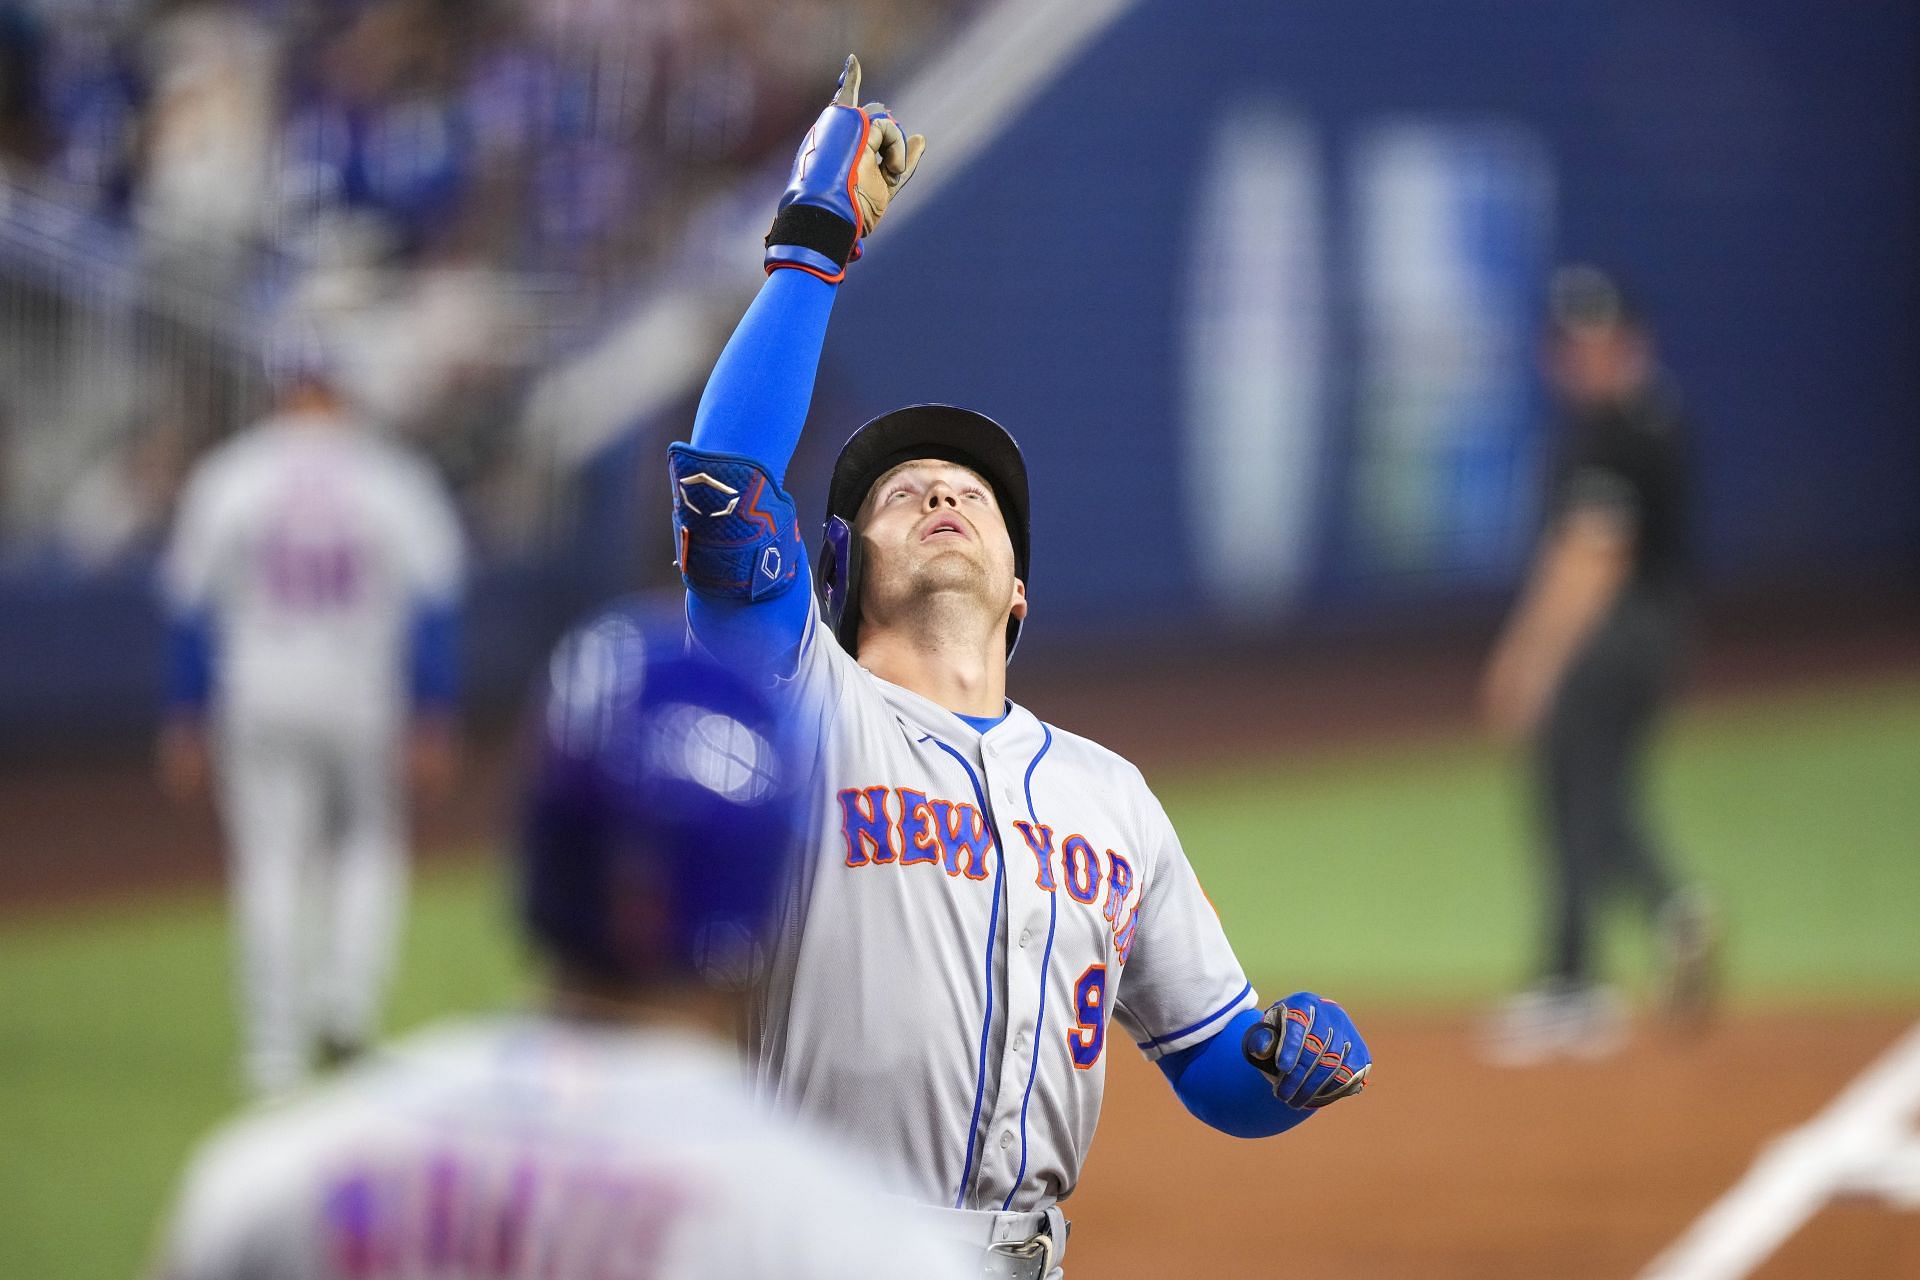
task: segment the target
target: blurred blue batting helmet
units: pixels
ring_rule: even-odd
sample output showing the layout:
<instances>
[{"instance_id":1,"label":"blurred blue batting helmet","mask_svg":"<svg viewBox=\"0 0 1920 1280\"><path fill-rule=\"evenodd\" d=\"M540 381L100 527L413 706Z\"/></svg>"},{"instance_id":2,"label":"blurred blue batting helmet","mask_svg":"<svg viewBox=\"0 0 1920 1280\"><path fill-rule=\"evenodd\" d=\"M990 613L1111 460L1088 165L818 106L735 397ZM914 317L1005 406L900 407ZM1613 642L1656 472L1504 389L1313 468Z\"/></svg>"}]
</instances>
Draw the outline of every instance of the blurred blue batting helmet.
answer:
<instances>
[{"instance_id":1,"label":"blurred blue batting helmet","mask_svg":"<svg viewBox=\"0 0 1920 1280\"><path fill-rule=\"evenodd\" d=\"M573 970L615 983L691 977L728 988L746 982L764 952L776 896L789 868L799 829L800 793L791 765L783 719L769 694L687 646L682 621L626 607L605 613L564 638L552 657L539 730L539 755L525 813L521 853L521 903L525 921L537 944Z\"/></svg>"}]
</instances>

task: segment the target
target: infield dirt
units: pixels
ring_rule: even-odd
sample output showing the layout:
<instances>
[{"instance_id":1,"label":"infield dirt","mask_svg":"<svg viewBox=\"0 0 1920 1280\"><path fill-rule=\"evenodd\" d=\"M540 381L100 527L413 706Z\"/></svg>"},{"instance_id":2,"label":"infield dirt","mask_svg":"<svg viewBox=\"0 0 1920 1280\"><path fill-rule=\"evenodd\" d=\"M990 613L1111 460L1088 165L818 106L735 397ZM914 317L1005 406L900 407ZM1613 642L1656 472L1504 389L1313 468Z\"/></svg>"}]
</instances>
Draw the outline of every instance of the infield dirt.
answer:
<instances>
[{"instance_id":1,"label":"infield dirt","mask_svg":"<svg viewBox=\"0 0 1920 1280\"><path fill-rule=\"evenodd\" d=\"M1186 1115L1158 1071L1131 1052L1114 1054L1101 1121L1081 1185L1066 1205L1074 1225L1066 1268L1070 1277L1335 1276L1364 1280L1621 1280L1635 1276L1740 1177L1766 1142L1812 1117L1912 1022L1896 1012L1826 1014L1798 1007L1788 1016L1747 1015L1683 1040L1642 1025L1628 1050L1608 1060L1516 1069L1484 1067L1473 1054L1470 1018L1356 1010L1378 1062L1375 1086L1274 1142L1245 1142L1209 1131ZM1888 1280L1920 1276L1920 1214L1859 1202L1829 1207L1755 1273L1756 1280Z\"/></svg>"}]
</instances>

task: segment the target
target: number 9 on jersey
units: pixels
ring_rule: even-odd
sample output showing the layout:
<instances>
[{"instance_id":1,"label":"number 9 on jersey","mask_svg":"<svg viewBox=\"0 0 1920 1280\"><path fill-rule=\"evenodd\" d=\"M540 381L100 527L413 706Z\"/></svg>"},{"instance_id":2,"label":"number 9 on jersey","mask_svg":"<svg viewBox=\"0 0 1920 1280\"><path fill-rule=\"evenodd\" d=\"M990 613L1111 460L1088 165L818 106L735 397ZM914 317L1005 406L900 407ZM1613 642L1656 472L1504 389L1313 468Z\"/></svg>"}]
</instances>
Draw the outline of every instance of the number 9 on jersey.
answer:
<instances>
[{"instance_id":1,"label":"number 9 on jersey","mask_svg":"<svg viewBox=\"0 0 1920 1280\"><path fill-rule=\"evenodd\" d=\"M1089 1069L1097 1062L1104 1047L1107 970L1105 963L1097 963L1088 967L1077 981L1075 987L1076 1025L1067 1029L1067 1039L1074 1064L1077 1069Z\"/></svg>"}]
</instances>

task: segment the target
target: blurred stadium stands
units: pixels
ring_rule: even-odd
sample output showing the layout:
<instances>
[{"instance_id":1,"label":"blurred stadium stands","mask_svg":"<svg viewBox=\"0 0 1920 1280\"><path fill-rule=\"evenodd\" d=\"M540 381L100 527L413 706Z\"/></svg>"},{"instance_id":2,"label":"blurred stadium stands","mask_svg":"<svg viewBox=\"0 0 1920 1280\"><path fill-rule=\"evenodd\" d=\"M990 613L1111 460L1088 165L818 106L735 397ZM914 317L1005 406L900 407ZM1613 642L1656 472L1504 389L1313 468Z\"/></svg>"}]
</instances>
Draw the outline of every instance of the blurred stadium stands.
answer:
<instances>
[{"instance_id":1,"label":"blurred stadium stands","mask_svg":"<svg viewBox=\"0 0 1920 1280\"><path fill-rule=\"evenodd\" d=\"M1533 357L1544 272L1565 256L1605 261L1638 287L1699 425L1703 570L1710 597L1805 602L1807 588L1910 607L1920 564L1920 240L1913 6L1888 0L1814 22L1799 2L1360 3L1345 5L915 3L263 0L0 4L0 742L14 755L60 738L128 737L146 726L158 660L145 574L185 466L260 407L257 339L270 315L295 303L326 320L364 402L448 474L483 551L470 647L476 707L511 705L550 634L591 600L670 580L657 450L685 429L704 371L758 275L751 249L792 142L850 47L931 147L916 190L844 294L794 485L811 512L832 446L867 414L916 398L974 403L1008 421L1030 453L1037 483L1034 665L1095 651L1176 652L1480 627L1511 584L1531 531L1544 409Z\"/></svg>"},{"instance_id":2,"label":"blurred stadium stands","mask_svg":"<svg viewBox=\"0 0 1920 1280\"><path fill-rule=\"evenodd\" d=\"M0 660L0 733L10 752L141 729L151 712L155 627L144 581L193 458L264 410L260 345L276 314L297 308L322 328L363 407L430 455L455 487L484 556L471 657L480 701L510 699L553 629L580 604L623 584L568 585L566 537L576 478L526 412L542 375L651 293L699 210L743 181L775 180L847 47L900 67L967 6L956 4L450 2L446 0L81 0L0 4ZM615 405L611 433L633 425Z\"/></svg>"}]
</instances>

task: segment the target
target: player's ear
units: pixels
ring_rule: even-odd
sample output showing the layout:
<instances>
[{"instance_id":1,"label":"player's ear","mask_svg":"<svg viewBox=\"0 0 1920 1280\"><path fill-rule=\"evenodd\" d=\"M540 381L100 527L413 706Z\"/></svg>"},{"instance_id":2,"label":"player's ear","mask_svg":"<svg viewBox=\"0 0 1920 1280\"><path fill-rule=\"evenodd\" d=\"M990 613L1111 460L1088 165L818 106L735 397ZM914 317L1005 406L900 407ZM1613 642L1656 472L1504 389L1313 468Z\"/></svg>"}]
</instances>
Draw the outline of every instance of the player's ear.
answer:
<instances>
[{"instance_id":1,"label":"player's ear","mask_svg":"<svg viewBox=\"0 0 1920 1280\"><path fill-rule=\"evenodd\" d=\"M1025 583L1016 576L1013 581L1010 617L1024 621L1028 612Z\"/></svg>"}]
</instances>

